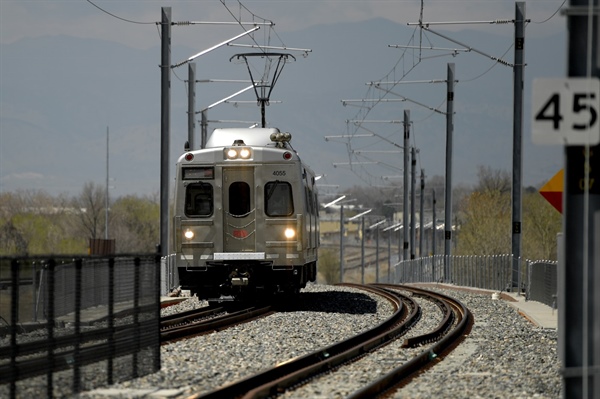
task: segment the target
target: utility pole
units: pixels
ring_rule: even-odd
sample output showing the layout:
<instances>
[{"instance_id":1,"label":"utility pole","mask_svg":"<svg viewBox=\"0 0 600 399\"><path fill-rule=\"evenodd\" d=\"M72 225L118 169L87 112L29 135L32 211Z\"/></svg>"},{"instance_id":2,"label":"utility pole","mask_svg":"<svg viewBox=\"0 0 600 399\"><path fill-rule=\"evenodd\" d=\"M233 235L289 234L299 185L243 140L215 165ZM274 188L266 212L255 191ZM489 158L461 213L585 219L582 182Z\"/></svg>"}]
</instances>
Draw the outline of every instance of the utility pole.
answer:
<instances>
[{"instance_id":1,"label":"utility pole","mask_svg":"<svg viewBox=\"0 0 600 399\"><path fill-rule=\"evenodd\" d=\"M436 240L437 223L436 216L436 200L435 189L432 189L432 205L433 209L432 214L433 221L432 232L432 258L435 258L437 241ZM435 269L435 260L432 265L432 280L436 282Z\"/></svg>"},{"instance_id":2,"label":"utility pole","mask_svg":"<svg viewBox=\"0 0 600 399\"><path fill-rule=\"evenodd\" d=\"M564 280L564 292L559 292L559 333L559 352L562 356L562 388L564 398L600 398L600 203L600 145L565 146L565 177L564 188L563 229L565 240L563 265L558 281ZM568 77L600 78L600 9L598 0L570 0L570 7L566 10L568 39L567 45L568 59ZM600 118L600 110L588 106L600 93L576 94L581 101L575 102L573 112L584 111L592 126L593 112Z\"/></svg>"},{"instance_id":3,"label":"utility pole","mask_svg":"<svg viewBox=\"0 0 600 399\"><path fill-rule=\"evenodd\" d=\"M201 113L201 147L203 150L206 146L207 138L207 130L208 126L207 115L207 110L203 110Z\"/></svg>"},{"instance_id":4,"label":"utility pole","mask_svg":"<svg viewBox=\"0 0 600 399\"><path fill-rule=\"evenodd\" d=\"M105 240L108 240L109 236L109 128L107 125L106 136L106 180L105 203Z\"/></svg>"},{"instance_id":5,"label":"utility pole","mask_svg":"<svg viewBox=\"0 0 600 399\"><path fill-rule=\"evenodd\" d=\"M415 188L416 182L416 162L415 149L413 146L411 149L411 207L410 205L411 212L410 235L411 260L415 259L416 243L416 218L415 212L416 192Z\"/></svg>"},{"instance_id":6,"label":"utility pole","mask_svg":"<svg viewBox=\"0 0 600 399\"><path fill-rule=\"evenodd\" d=\"M344 204L340 205L340 283L343 283L344 269Z\"/></svg>"},{"instance_id":7,"label":"utility pole","mask_svg":"<svg viewBox=\"0 0 600 399\"><path fill-rule=\"evenodd\" d=\"M188 66L188 143L188 148L192 150L196 149L194 135L195 137L195 85L196 81L195 75L196 67L195 63L189 63Z\"/></svg>"},{"instance_id":8,"label":"utility pole","mask_svg":"<svg viewBox=\"0 0 600 399\"><path fill-rule=\"evenodd\" d=\"M524 60L524 41L525 19L525 2L515 2L515 35L513 76L513 148L512 193L512 253L513 257L512 276L512 289L518 293L520 292L520 278L521 250L522 238L521 234L522 228L521 224L522 218L522 142L523 90Z\"/></svg>"},{"instance_id":9,"label":"utility pole","mask_svg":"<svg viewBox=\"0 0 600 399\"><path fill-rule=\"evenodd\" d=\"M420 180L420 211L419 226L420 224L419 233L420 231L419 238L419 257L422 258L423 256L423 248L424 230L423 226L424 220L424 189L425 185L424 178L424 171L425 170L421 169Z\"/></svg>"},{"instance_id":10,"label":"utility pole","mask_svg":"<svg viewBox=\"0 0 600 399\"><path fill-rule=\"evenodd\" d=\"M450 273L451 267L451 258L452 226L452 163L453 141L453 112L454 90L454 73L455 67L454 63L447 63L447 100L446 123L446 160L445 183L445 224L444 267L444 278L447 283L452 281Z\"/></svg>"},{"instance_id":11,"label":"utility pole","mask_svg":"<svg viewBox=\"0 0 600 399\"><path fill-rule=\"evenodd\" d=\"M365 284L365 278L364 280L365 274L365 222L364 217L365 216L361 217L361 284Z\"/></svg>"},{"instance_id":12,"label":"utility pole","mask_svg":"<svg viewBox=\"0 0 600 399\"><path fill-rule=\"evenodd\" d=\"M392 276L392 263L391 246L391 242L392 232L388 233L388 274L387 283L392 283L391 274Z\"/></svg>"},{"instance_id":13,"label":"utility pole","mask_svg":"<svg viewBox=\"0 0 600 399\"><path fill-rule=\"evenodd\" d=\"M170 163L169 159L170 125L170 82L171 58L170 53L171 31L171 7L162 7L161 12L161 111L161 150L160 203L160 240L159 249L160 255L164 257L169 254L169 236L168 232L169 220L168 214L169 210L169 167Z\"/></svg>"},{"instance_id":14,"label":"utility pole","mask_svg":"<svg viewBox=\"0 0 600 399\"><path fill-rule=\"evenodd\" d=\"M409 140L410 136L410 110L404 110L404 169L403 198L403 257L402 261L409 259L409 237L408 224L409 226L408 217L408 206L409 202L408 197L409 167L409 152L410 144Z\"/></svg>"}]
</instances>

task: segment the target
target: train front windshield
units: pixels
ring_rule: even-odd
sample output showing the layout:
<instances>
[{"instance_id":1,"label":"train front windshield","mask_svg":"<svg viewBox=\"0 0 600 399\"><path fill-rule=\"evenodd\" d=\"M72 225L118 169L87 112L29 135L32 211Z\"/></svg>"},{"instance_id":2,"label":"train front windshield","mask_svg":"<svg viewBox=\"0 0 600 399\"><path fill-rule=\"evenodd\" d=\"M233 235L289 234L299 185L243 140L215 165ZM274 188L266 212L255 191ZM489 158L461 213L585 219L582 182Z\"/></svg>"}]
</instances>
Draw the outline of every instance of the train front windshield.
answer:
<instances>
[{"instance_id":1,"label":"train front windshield","mask_svg":"<svg viewBox=\"0 0 600 399\"><path fill-rule=\"evenodd\" d=\"M213 215L213 188L211 184L207 183L192 183L187 186L185 200L185 214L189 217L205 217Z\"/></svg>"},{"instance_id":2,"label":"train front windshield","mask_svg":"<svg viewBox=\"0 0 600 399\"><path fill-rule=\"evenodd\" d=\"M266 215L271 217L278 216L291 216L294 212L294 208L291 185L287 182L276 181L274 182L270 182L265 185L265 211Z\"/></svg>"}]
</instances>

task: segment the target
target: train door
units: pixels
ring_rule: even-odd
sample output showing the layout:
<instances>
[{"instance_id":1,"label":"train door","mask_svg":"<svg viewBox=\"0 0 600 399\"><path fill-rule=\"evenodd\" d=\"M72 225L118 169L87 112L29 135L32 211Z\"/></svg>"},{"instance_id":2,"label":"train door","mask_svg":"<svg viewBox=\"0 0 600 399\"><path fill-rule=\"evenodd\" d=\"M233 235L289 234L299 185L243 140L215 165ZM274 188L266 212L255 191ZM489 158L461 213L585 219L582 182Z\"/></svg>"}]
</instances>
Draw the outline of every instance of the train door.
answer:
<instances>
[{"instance_id":1,"label":"train door","mask_svg":"<svg viewBox=\"0 0 600 399\"><path fill-rule=\"evenodd\" d=\"M223 252L256 252L256 207L254 177L254 167L249 166L245 167L223 167L223 218L224 222L223 229Z\"/></svg>"}]
</instances>

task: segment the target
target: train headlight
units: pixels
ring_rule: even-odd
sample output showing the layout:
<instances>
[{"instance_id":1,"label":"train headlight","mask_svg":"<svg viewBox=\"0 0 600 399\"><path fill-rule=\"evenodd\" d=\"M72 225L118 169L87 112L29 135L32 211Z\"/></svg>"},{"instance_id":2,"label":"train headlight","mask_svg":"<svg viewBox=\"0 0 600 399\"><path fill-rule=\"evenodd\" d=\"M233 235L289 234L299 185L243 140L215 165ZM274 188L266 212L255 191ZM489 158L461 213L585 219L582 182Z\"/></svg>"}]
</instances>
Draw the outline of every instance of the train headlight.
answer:
<instances>
[{"instance_id":1,"label":"train headlight","mask_svg":"<svg viewBox=\"0 0 600 399\"><path fill-rule=\"evenodd\" d=\"M238 154L239 153L235 150L237 149L229 148L231 149L226 150L226 155L228 159L233 159L237 158Z\"/></svg>"},{"instance_id":2,"label":"train headlight","mask_svg":"<svg viewBox=\"0 0 600 399\"><path fill-rule=\"evenodd\" d=\"M250 149L246 148L242 148L239 153L240 157L244 159L246 159L250 158L250 153L251 155Z\"/></svg>"},{"instance_id":3,"label":"train headlight","mask_svg":"<svg viewBox=\"0 0 600 399\"><path fill-rule=\"evenodd\" d=\"M248 159L252 158L252 152L250 148L248 147L232 147L224 149L224 154L225 158L230 160L237 159Z\"/></svg>"},{"instance_id":4,"label":"train headlight","mask_svg":"<svg viewBox=\"0 0 600 399\"><path fill-rule=\"evenodd\" d=\"M292 228L286 228L284 232L284 234L287 239L291 239L295 237L296 233L294 229Z\"/></svg>"},{"instance_id":5,"label":"train headlight","mask_svg":"<svg viewBox=\"0 0 600 399\"><path fill-rule=\"evenodd\" d=\"M194 232L192 230L188 229L184 232L184 237L188 240L189 240L193 239L194 235Z\"/></svg>"}]
</instances>

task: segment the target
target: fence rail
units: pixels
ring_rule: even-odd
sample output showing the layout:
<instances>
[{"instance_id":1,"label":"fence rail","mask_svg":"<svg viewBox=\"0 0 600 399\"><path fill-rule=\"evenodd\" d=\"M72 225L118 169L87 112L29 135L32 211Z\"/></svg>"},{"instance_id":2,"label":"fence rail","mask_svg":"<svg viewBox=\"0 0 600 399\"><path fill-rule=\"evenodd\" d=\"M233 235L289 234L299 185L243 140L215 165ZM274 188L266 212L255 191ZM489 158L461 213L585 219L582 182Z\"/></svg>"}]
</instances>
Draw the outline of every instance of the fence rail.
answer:
<instances>
[{"instance_id":1,"label":"fence rail","mask_svg":"<svg viewBox=\"0 0 600 399\"><path fill-rule=\"evenodd\" d=\"M508 253L503 255L479 256L449 256L439 255L400 261L394 265L392 280L398 283L425 282L445 282L457 285L499 291L508 291L515 290L512 286L513 256ZM534 300L556 308L557 288L557 261L535 261L519 259L517 272L519 276L518 291L524 293L527 300Z\"/></svg>"},{"instance_id":2,"label":"fence rail","mask_svg":"<svg viewBox=\"0 0 600 399\"><path fill-rule=\"evenodd\" d=\"M0 257L0 397L46 397L51 398L70 397L79 392L123 381L160 370L160 344L159 339L160 295L167 293L179 284L172 255L161 259L155 255L143 254L106 257L51 257L17 258ZM450 256L437 255L395 263L381 281L402 283L419 282L446 282L458 285L501 291L512 289L513 255L481 256ZM528 300L535 300L556 308L557 263L552 261L522 261L518 262L519 292L524 292ZM102 344L92 344L93 340Z\"/></svg>"},{"instance_id":3,"label":"fence rail","mask_svg":"<svg viewBox=\"0 0 600 399\"><path fill-rule=\"evenodd\" d=\"M17 258L0 257L0 397L70 397L76 393L154 372L160 370L160 352L159 331L161 266L160 257L153 254L142 254L107 257L51 257Z\"/></svg>"}]
</instances>

